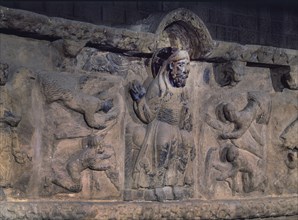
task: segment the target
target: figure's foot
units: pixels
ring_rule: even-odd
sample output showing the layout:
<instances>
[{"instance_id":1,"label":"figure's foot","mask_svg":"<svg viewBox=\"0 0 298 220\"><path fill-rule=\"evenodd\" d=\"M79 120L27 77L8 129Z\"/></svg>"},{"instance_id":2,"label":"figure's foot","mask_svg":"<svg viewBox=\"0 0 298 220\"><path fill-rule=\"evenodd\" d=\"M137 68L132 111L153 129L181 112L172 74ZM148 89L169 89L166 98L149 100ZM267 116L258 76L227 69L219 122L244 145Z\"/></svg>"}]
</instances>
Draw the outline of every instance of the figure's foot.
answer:
<instances>
[{"instance_id":1,"label":"figure's foot","mask_svg":"<svg viewBox=\"0 0 298 220\"><path fill-rule=\"evenodd\" d=\"M61 180L54 179L53 181L52 179L52 183L54 183L54 184L59 186L71 192L77 193L81 191L82 189L82 185L78 183L79 184L75 184L74 182L67 181L65 180L61 181Z\"/></svg>"},{"instance_id":2,"label":"figure's foot","mask_svg":"<svg viewBox=\"0 0 298 220\"><path fill-rule=\"evenodd\" d=\"M77 193L81 191L82 191L82 185L80 184L75 184L69 187L69 191Z\"/></svg>"}]
</instances>

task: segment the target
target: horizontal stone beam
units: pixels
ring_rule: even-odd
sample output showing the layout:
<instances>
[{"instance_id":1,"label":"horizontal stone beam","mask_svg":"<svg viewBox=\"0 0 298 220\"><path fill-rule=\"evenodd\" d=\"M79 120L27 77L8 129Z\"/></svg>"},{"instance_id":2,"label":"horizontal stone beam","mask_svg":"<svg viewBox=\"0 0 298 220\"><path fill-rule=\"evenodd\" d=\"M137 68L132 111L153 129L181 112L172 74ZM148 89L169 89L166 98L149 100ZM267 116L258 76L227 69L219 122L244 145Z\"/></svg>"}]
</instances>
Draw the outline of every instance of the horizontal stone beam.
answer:
<instances>
[{"instance_id":1,"label":"horizontal stone beam","mask_svg":"<svg viewBox=\"0 0 298 220\"><path fill-rule=\"evenodd\" d=\"M164 203L154 202L101 202L61 201L45 201L11 202L0 202L0 211L0 219L54 219L58 218L69 219L165 219L234 219L267 218L273 219L282 216L286 216L290 219L296 219L298 212L297 208L298 204L298 198L294 196L293 197L283 198L276 197L260 198L240 200L214 200L210 201L200 200L169 202Z\"/></svg>"},{"instance_id":2,"label":"horizontal stone beam","mask_svg":"<svg viewBox=\"0 0 298 220\"><path fill-rule=\"evenodd\" d=\"M158 46L159 34L144 30L133 30L121 28L114 28L100 25L96 25L84 22L74 21L62 18L51 17L27 11L7 8L0 6L0 32L9 33L15 34L17 33L30 34L30 37L37 38L61 39L68 40L72 42L77 42L80 48L86 45L93 47L125 52L129 55L141 54L145 56L153 53ZM258 45L244 45L220 41L214 41L216 46L208 53L199 58L209 62L223 62L231 60L236 60L258 64L264 64L270 66L287 65L298 65L298 51L296 50L278 48ZM196 59L199 57L191 57Z\"/></svg>"},{"instance_id":3,"label":"horizontal stone beam","mask_svg":"<svg viewBox=\"0 0 298 220\"><path fill-rule=\"evenodd\" d=\"M202 59L211 62L224 62L233 60L237 60L250 63L259 64L264 64L268 66L278 66L283 65L287 66L292 65L298 65L298 51L296 50L280 48L258 45L243 45L236 43L225 42L221 41L217 41L215 46L211 52L202 57Z\"/></svg>"},{"instance_id":4,"label":"horizontal stone beam","mask_svg":"<svg viewBox=\"0 0 298 220\"><path fill-rule=\"evenodd\" d=\"M100 26L84 22L74 21L62 18L50 17L27 11L2 7L0 5L0 29L4 30L11 30L33 34L37 36L46 36L50 38L61 38L76 41L81 41L92 44L96 47L110 48L138 53L152 53L156 46L156 35L148 32L138 32L126 29L106 27L107 26Z\"/></svg>"}]
</instances>

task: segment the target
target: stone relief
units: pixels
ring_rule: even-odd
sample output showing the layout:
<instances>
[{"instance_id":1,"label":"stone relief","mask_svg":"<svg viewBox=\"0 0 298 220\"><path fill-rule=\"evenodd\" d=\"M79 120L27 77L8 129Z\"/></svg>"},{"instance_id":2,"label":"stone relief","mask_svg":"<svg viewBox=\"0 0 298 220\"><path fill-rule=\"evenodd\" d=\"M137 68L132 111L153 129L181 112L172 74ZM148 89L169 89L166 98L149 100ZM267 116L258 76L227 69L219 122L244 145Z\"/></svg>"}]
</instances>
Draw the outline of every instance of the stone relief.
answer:
<instances>
[{"instance_id":1,"label":"stone relief","mask_svg":"<svg viewBox=\"0 0 298 220\"><path fill-rule=\"evenodd\" d=\"M214 73L215 75L215 80L222 86L235 86L238 82L242 80L244 73L245 75L244 65L245 67L245 62L237 61L231 61L221 64L216 64Z\"/></svg>"},{"instance_id":2,"label":"stone relief","mask_svg":"<svg viewBox=\"0 0 298 220\"><path fill-rule=\"evenodd\" d=\"M0 99L0 135L1 151L0 156L1 160L0 169L0 200L5 200L6 196L2 188L8 188L12 187L14 180L13 171L15 163L23 164L32 159L22 150L18 140L17 127L21 120L21 117L12 112L11 107L11 98L6 87L6 83L8 78L8 70L9 66L6 64L0 64L0 80L1 78L0 90L1 94Z\"/></svg>"},{"instance_id":3,"label":"stone relief","mask_svg":"<svg viewBox=\"0 0 298 220\"><path fill-rule=\"evenodd\" d=\"M76 84L75 83L71 77L67 77L67 75L51 73L42 73L37 76L39 77L43 92L46 98L47 102L51 103L56 101L60 101L68 108L77 112L82 113L86 122L89 127L97 129L101 129L105 128L105 122L113 119L116 115L111 115L109 114L105 115L97 122L95 118L95 114L100 111L106 113L113 107L113 100L111 99L103 101L96 97L91 95L85 94L81 92L76 91L72 88L72 84ZM82 76L79 83L83 84L85 79Z\"/></svg>"},{"instance_id":4,"label":"stone relief","mask_svg":"<svg viewBox=\"0 0 298 220\"><path fill-rule=\"evenodd\" d=\"M55 20L28 14L32 21L42 21L46 28L52 22L49 33L29 25L27 29L32 35L54 37L51 41L40 38L0 35L1 52L0 75L0 200L14 201L36 199L59 201L97 201L103 200L114 201L162 201L175 200L188 207L188 202L203 203L216 213L216 218L244 218L257 217L259 212L266 217L269 209L278 216L288 213L297 215L293 208L297 199L298 142L297 137L297 68L295 51L261 46L238 45L233 43L217 42L217 47L212 49L214 43L202 21L189 11L181 9L159 17L155 23L149 23L156 18L151 16L145 26L139 27L143 32L135 31L136 26L126 29L111 28L77 23L73 21ZM23 12L3 11L0 6L0 12L13 22L0 23L0 28L20 28L13 15ZM190 218L214 218L197 204L202 215L189 214ZM89 216L90 206L86 214L73 214L92 218L100 215L100 211L93 210L94 217ZM253 216L246 211L254 207L254 203L261 207ZM237 201L240 207L225 203L222 199ZM186 212L181 211L181 218L189 218ZM73 27L60 32L54 28ZM166 203L149 203L156 208L155 204L170 205ZM39 65L35 64L34 56L38 57ZM146 215L141 210L136 216ZM268 198L277 199L268 204ZM280 207L280 203L286 203L287 207ZM163 216L149 214L159 219ZM129 203L133 208L136 203ZM65 207L61 206L62 213Z\"/></svg>"},{"instance_id":5,"label":"stone relief","mask_svg":"<svg viewBox=\"0 0 298 220\"><path fill-rule=\"evenodd\" d=\"M113 160L116 159L111 157L115 154L113 148L110 146L103 146L99 137L93 136L89 136L82 140L82 150L75 154L70 157L67 161L66 166L64 171L58 170L59 166L55 172L55 178L53 181L53 183L66 189L72 192L80 192L82 189L81 176L81 172L87 169L98 171L104 171L113 184L119 189L119 185L118 174L115 170L115 164Z\"/></svg>"},{"instance_id":6,"label":"stone relief","mask_svg":"<svg viewBox=\"0 0 298 220\"><path fill-rule=\"evenodd\" d=\"M288 192L293 193L297 192L298 188L297 186L298 182L298 176L297 172L298 162L298 146L297 148L298 142L297 136L298 124L298 120L296 119L288 125L283 131L280 136L283 159L283 164L281 165L285 165L287 169L286 169L285 173L281 174L279 179L277 179L275 183L277 187L277 190L279 194L283 193L284 191Z\"/></svg>"},{"instance_id":7,"label":"stone relief","mask_svg":"<svg viewBox=\"0 0 298 220\"><path fill-rule=\"evenodd\" d=\"M183 194L180 187L189 187L193 185L192 162L195 156L195 151L191 133L192 129L192 119L187 92L184 88L186 84L189 73L189 57L188 52L174 48L163 48L154 54L152 60L152 70L154 78L146 89L137 81L132 82L130 92L132 98L134 102L134 110L140 120L147 125L145 131L141 125L138 129L137 137L133 137L135 146L134 149L138 151L133 159L132 174L132 188L139 189L153 189L156 196L157 200L162 201L167 198L166 194L169 193L169 198L179 199Z\"/></svg>"},{"instance_id":8,"label":"stone relief","mask_svg":"<svg viewBox=\"0 0 298 220\"><path fill-rule=\"evenodd\" d=\"M55 126L54 135L54 142L58 142L53 150L51 166L53 174L49 177L46 177L44 185L47 189L48 194L65 193L77 193L81 192L85 181L82 180L84 171L91 172L91 184L95 185L94 190L101 191L101 183L96 176L105 176L117 191L119 191L119 169L116 163L116 157L114 147L103 143L106 136L107 132L112 130L119 121L120 108L119 103L120 96L116 94L107 96L105 89L113 89L113 84L111 80L105 85L95 75L84 75L80 74L73 76L68 73L39 73L37 77L46 101L50 106L50 114L54 117L53 126ZM67 141L70 138L75 138L76 142ZM95 86L91 87L94 82L98 83L99 87ZM75 113L83 114L83 120L79 116ZM96 174L99 171L104 171L104 175L100 172ZM50 185L53 184L62 188L60 188ZM105 75L108 79L110 75ZM71 120L66 125L67 120Z\"/></svg>"},{"instance_id":9,"label":"stone relief","mask_svg":"<svg viewBox=\"0 0 298 220\"><path fill-rule=\"evenodd\" d=\"M266 125L269 121L271 109L271 101L268 95L258 92L249 92L247 95L247 103L242 110L237 110L233 103L221 103L215 108L217 119L212 118L209 114L206 118L207 124L218 131L218 137L219 149L215 148L210 148L206 155L205 182L209 193L214 193L214 187L218 181L227 181L233 194L238 193L247 193L260 190L264 192L267 184L266 172L265 168L266 164ZM228 128L231 124L232 126Z\"/></svg>"}]
</instances>

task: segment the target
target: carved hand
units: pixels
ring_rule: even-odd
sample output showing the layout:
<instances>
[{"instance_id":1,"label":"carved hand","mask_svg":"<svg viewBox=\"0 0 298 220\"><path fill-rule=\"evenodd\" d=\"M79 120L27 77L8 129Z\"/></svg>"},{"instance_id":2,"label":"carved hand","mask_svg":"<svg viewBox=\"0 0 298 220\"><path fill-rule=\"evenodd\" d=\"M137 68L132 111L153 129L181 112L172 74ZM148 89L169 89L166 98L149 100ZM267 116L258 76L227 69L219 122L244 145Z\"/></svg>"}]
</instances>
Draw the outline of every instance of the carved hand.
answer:
<instances>
[{"instance_id":1,"label":"carved hand","mask_svg":"<svg viewBox=\"0 0 298 220\"><path fill-rule=\"evenodd\" d=\"M141 83L137 81L133 81L130 87L130 92L131 96L134 101L138 101L146 94L146 90L145 89L141 84Z\"/></svg>"}]
</instances>

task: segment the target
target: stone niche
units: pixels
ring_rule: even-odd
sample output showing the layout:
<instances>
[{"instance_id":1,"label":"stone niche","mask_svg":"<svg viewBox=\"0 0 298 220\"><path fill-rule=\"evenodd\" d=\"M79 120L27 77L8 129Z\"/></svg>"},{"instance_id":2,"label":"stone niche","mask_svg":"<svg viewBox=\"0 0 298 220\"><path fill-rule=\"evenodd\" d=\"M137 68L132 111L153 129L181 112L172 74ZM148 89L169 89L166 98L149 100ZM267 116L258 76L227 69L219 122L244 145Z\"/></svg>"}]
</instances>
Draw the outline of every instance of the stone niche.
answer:
<instances>
[{"instance_id":1,"label":"stone niche","mask_svg":"<svg viewBox=\"0 0 298 220\"><path fill-rule=\"evenodd\" d=\"M201 19L189 10L179 9L163 15L153 15L131 26L115 28L57 18L53 18L25 11L0 7L0 137L0 219L224 219L281 218L296 219L298 215L298 101L298 55L296 50L213 41Z\"/></svg>"}]
</instances>

